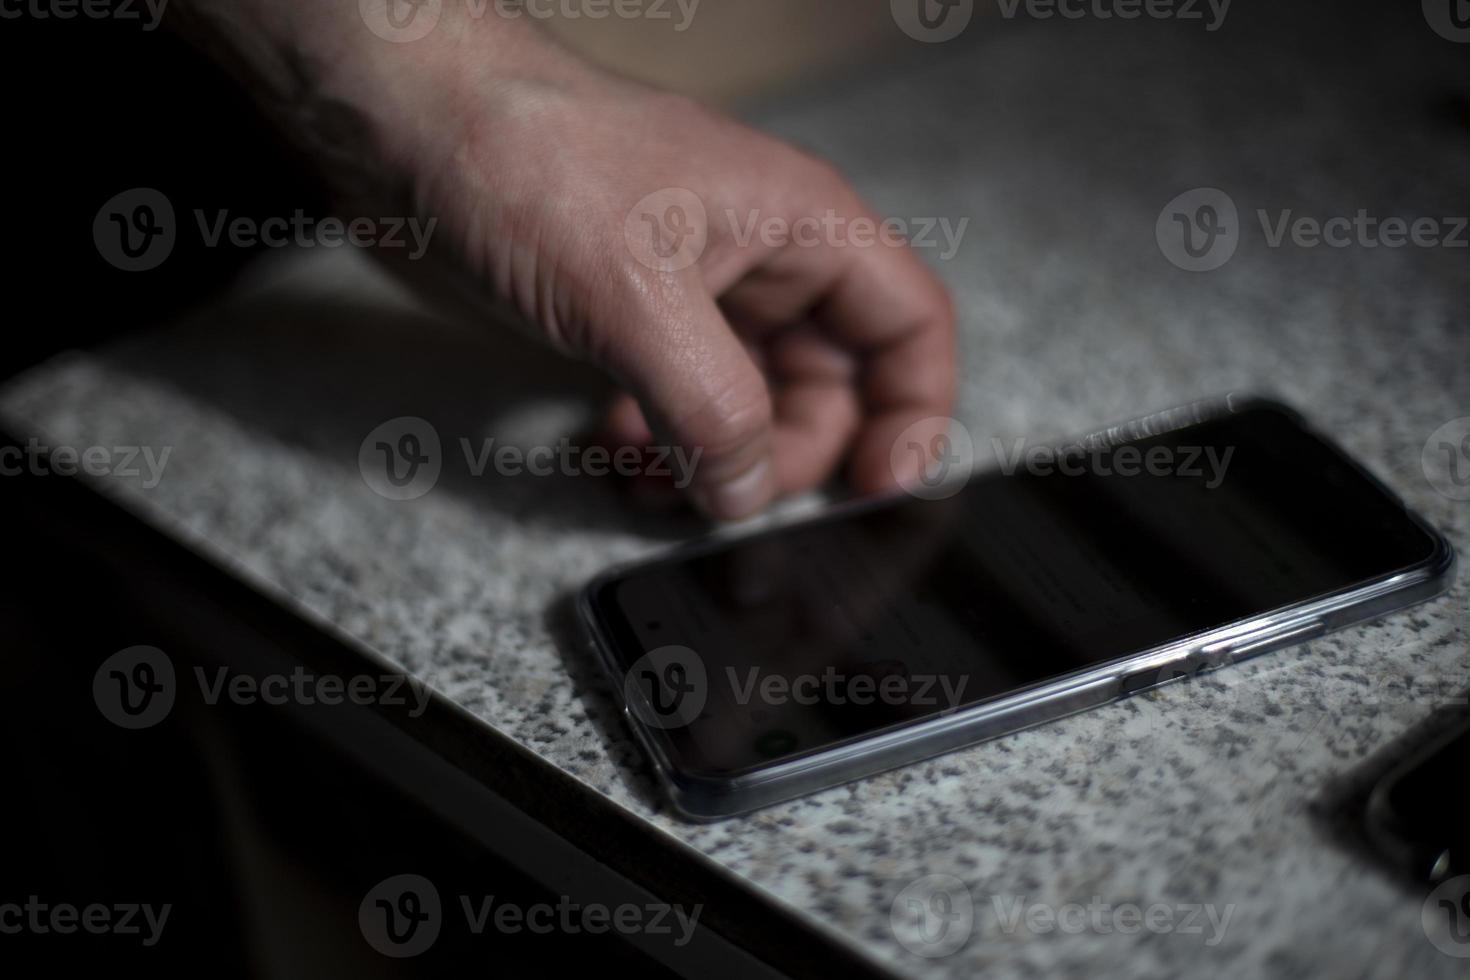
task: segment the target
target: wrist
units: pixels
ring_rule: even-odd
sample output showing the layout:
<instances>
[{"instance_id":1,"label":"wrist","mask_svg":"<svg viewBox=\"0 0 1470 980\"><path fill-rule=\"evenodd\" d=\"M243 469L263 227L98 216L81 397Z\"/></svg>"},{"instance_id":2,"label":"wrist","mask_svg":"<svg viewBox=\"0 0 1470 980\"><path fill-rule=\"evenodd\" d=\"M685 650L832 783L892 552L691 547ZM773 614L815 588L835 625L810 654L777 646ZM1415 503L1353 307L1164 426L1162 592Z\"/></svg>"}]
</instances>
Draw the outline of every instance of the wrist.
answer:
<instances>
[{"instance_id":1,"label":"wrist","mask_svg":"<svg viewBox=\"0 0 1470 980\"><path fill-rule=\"evenodd\" d=\"M485 114L516 114L535 94L571 93L609 82L606 75L555 43L501 0L474 4L451 0L353 0L187 0L197 32L225 49L271 112L319 158L334 178L345 169L409 173L427 160L451 156L471 131L486 127Z\"/></svg>"}]
</instances>

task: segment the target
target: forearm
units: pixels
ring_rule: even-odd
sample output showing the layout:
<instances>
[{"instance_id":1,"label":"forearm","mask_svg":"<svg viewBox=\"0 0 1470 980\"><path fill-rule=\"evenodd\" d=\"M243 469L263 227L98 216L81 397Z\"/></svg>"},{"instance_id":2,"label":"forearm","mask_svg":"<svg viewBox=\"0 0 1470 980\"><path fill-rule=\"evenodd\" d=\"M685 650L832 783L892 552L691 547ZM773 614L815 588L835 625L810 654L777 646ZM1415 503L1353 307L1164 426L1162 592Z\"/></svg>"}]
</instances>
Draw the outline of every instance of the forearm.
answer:
<instances>
[{"instance_id":1,"label":"forearm","mask_svg":"<svg viewBox=\"0 0 1470 980\"><path fill-rule=\"evenodd\" d=\"M879 222L831 167L690 101L611 76L567 53L494 0L441 0L413 9L403 0L181 0L194 14L193 29L243 74L281 125L304 143L355 205L400 207L437 221L434 254L472 294L512 305L523 321L557 349L599 366L630 392L608 413L620 442L645 447L655 440L702 454L693 499L713 516L737 519L758 510L777 495L816 486L847 456L855 485L868 492L889 487L918 463L894 463L893 441L917 422L947 415L953 383L953 317L942 287L911 252L890 242L799 241L779 229L828 226L831 218L877 227ZM757 222L776 233L751 239L739 230Z\"/></svg>"},{"instance_id":2,"label":"forearm","mask_svg":"<svg viewBox=\"0 0 1470 980\"><path fill-rule=\"evenodd\" d=\"M411 40L390 40L380 35L396 36L384 16L390 2L406 13L404 0L381 0L380 7L347 0L180 0L183 31L230 67L284 131L317 158L332 180L352 192L360 184L402 180L428 160L452 157L469 131L495 125L483 117L497 89L506 91L506 113L537 90L556 91L596 84L599 73L524 20L502 17L495 4L442 3L432 29ZM428 6L415 15L428 23Z\"/></svg>"}]
</instances>

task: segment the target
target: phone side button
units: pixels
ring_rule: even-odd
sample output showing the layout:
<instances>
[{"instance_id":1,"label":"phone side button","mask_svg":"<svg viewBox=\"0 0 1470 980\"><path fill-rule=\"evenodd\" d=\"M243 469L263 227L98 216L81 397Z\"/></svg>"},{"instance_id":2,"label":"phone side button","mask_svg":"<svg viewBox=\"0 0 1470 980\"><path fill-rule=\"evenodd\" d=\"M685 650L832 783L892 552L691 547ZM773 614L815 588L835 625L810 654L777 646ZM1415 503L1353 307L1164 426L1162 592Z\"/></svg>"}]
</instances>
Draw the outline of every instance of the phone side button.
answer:
<instances>
[{"instance_id":1,"label":"phone side button","mask_svg":"<svg viewBox=\"0 0 1470 980\"><path fill-rule=\"evenodd\" d=\"M1133 695L1150 687L1157 683L1159 671L1155 668L1128 675L1123 678L1120 685L1120 693L1124 696Z\"/></svg>"},{"instance_id":2,"label":"phone side button","mask_svg":"<svg viewBox=\"0 0 1470 980\"><path fill-rule=\"evenodd\" d=\"M1271 629L1236 639L1213 650L1206 649L1206 655L1223 663L1233 662L1273 650L1303 642L1321 635L1326 631L1322 621L1314 620Z\"/></svg>"},{"instance_id":3,"label":"phone side button","mask_svg":"<svg viewBox=\"0 0 1470 980\"><path fill-rule=\"evenodd\" d=\"M1182 662L1142 670L1125 676L1120 683L1120 695L1127 696L1184 677L1206 672L1251 656L1309 640L1325 633L1325 625L1316 619L1272 628L1204 647Z\"/></svg>"},{"instance_id":4,"label":"phone side button","mask_svg":"<svg viewBox=\"0 0 1470 980\"><path fill-rule=\"evenodd\" d=\"M1175 664L1167 666L1146 669L1125 676L1120 683L1120 694L1125 697L1155 687L1184 675Z\"/></svg>"}]
</instances>

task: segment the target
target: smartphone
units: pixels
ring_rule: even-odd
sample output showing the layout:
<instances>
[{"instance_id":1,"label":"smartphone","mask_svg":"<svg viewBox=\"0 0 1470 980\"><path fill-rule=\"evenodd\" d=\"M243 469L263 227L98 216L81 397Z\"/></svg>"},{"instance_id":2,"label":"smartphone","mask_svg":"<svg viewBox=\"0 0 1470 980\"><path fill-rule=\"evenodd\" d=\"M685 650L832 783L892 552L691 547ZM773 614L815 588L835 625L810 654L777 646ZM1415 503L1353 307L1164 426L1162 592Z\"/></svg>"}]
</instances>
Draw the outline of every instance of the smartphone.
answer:
<instances>
[{"instance_id":1,"label":"smartphone","mask_svg":"<svg viewBox=\"0 0 1470 980\"><path fill-rule=\"evenodd\" d=\"M1435 883L1470 873L1470 829L1466 825L1462 807L1445 803L1456 798L1470 764L1470 715L1462 705L1455 713L1459 722L1436 735L1378 781L1368 799L1365 821L1370 837L1385 857L1420 880ZM1462 905L1465 921L1470 922L1470 904ZM1470 944L1470 935L1465 935L1461 942Z\"/></svg>"},{"instance_id":2,"label":"smartphone","mask_svg":"<svg viewBox=\"0 0 1470 980\"><path fill-rule=\"evenodd\" d=\"M603 573L583 589L578 606L588 642L612 678L630 725L677 810L693 820L731 816L1075 713L1149 688L1389 613L1442 592L1452 581L1455 557L1449 543L1343 451L1287 407L1267 399L1231 395L1140 418L1042 453L1029 450L993 471L968 475L961 489L858 502L785 527L685 546L667 556Z\"/></svg>"}]
</instances>

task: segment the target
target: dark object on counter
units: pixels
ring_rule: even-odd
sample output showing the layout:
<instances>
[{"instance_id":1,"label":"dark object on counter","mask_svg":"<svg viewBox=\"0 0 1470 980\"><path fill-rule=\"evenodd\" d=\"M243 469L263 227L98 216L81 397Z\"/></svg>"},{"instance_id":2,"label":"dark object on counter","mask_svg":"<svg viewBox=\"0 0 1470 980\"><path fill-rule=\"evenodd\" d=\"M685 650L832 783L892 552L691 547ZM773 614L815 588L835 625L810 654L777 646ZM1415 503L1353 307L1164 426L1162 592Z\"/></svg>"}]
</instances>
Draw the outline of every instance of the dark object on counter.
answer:
<instances>
[{"instance_id":1,"label":"dark object on counter","mask_svg":"<svg viewBox=\"0 0 1470 980\"><path fill-rule=\"evenodd\" d=\"M1365 817L1369 837L1391 860L1421 880L1436 882L1470 872L1470 830L1464 810L1463 780L1470 769L1470 712L1465 712L1458 725L1438 735L1379 780L1368 799Z\"/></svg>"}]
</instances>

